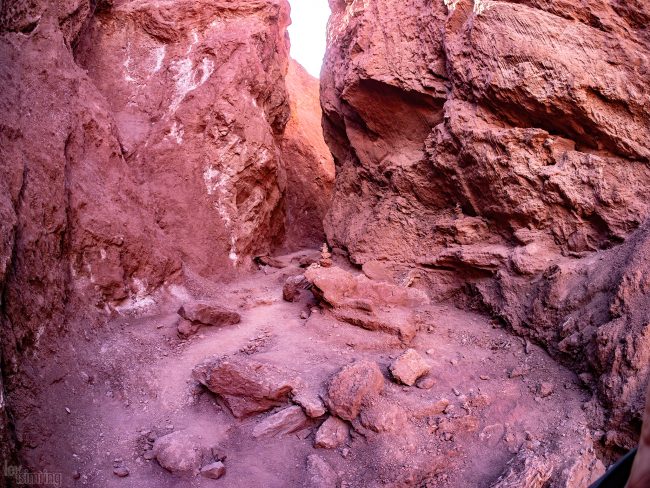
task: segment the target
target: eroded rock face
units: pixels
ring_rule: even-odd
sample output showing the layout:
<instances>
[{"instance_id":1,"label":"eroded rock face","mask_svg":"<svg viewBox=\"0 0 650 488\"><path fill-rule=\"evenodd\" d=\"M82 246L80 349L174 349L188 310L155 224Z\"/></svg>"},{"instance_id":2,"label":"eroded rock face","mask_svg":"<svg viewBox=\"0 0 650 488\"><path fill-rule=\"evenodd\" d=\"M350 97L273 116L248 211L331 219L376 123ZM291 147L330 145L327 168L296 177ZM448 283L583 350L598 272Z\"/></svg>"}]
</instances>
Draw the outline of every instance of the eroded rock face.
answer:
<instances>
[{"instance_id":1,"label":"eroded rock face","mask_svg":"<svg viewBox=\"0 0 650 488\"><path fill-rule=\"evenodd\" d=\"M283 234L282 200L286 179L281 162L280 137L289 117L289 107L284 81L288 60L288 43L284 33L289 20L288 4L283 0L263 0L252 2L187 1L176 2L116 2L113 7L95 15L75 52L77 60L109 103L124 156L151 195L158 227L169 235L187 263L205 276L235 265L246 264L252 255L268 253L271 246L280 242Z\"/></svg>"},{"instance_id":2,"label":"eroded rock face","mask_svg":"<svg viewBox=\"0 0 650 488\"><path fill-rule=\"evenodd\" d=\"M510 461L501 476L492 484L491 488L512 488L520 486L532 487L554 486L552 487L588 486L595 481L605 470L600 460L595 456L591 447L583 448L580 452L572 446L567 446L563 452L548 446L542 445L536 441L522 447Z\"/></svg>"},{"instance_id":3,"label":"eroded rock face","mask_svg":"<svg viewBox=\"0 0 650 488\"><path fill-rule=\"evenodd\" d=\"M650 14L646 4L627 5L601 0L553 3L530 0L515 2L390 0L333 2L328 49L321 85L325 135L337 164L337 182L325 229L330 243L348 251L351 259L374 274L424 282L438 298L477 298L521 333L536 338L580 371L596 373L598 397L615 413L610 424L622 433L618 443L631 445L643 407L643 392L649 376L647 328L650 298L646 281L649 205L644 193L650 181L649 106L649 39L643 27Z\"/></svg>"},{"instance_id":4,"label":"eroded rock face","mask_svg":"<svg viewBox=\"0 0 650 488\"><path fill-rule=\"evenodd\" d=\"M570 365L585 378L596 378L586 382L595 391L597 400L609 410L603 419L605 428L612 432L607 441L610 445L635 446L641 422L646 386L650 377L650 342L648 338L648 324L650 320L650 289L647 278L650 264L650 227L648 221L626 239L622 245L581 258L560 260L534 280L500 272L494 280L478 283L477 289L488 306L499 314L518 332L546 344L555 355Z\"/></svg>"},{"instance_id":5,"label":"eroded rock face","mask_svg":"<svg viewBox=\"0 0 650 488\"><path fill-rule=\"evenodd\" d=\"M245 268L254 255L265 255L284 240L286 176L282 162L282 147L289 140L299 147L301 134L283 137L290 109L285 80L288 67L288 38L289 6L285 0L256 0L251 2L91 0L17 1L0 5L0 160L0 321L4 390L0 404L1 417L7 401L13 405L16 435L25 446L38 446L40 437L49 435L47 428L30 428L30 418L48 424L46 404L33 397L41 380L26 357L52 365L48 360L62 335L69 346L77 336L104 324L106 313L135 313L148 303L153 292L177 279L182 266L201 275L228 279L236 268ZM60 353L59 376L76 363ZM0 452L11 444L0 421ZM312 79L308 98L317 91ZM192 327L181 327L181 334L192 333Z\"/></svg>"},{"instance_id":6,"label":"eroded rock face","mask_svg":"<svg viewBox=\"0 0 650 488\"><path fill-rule=\"evenodd\" d=\"M24 359L40 357L66 329L67 316L71 312L81 318L83 309L136 302L161 285L180 269L180 260L164 240L147 199L147 192L139 189L135 172L124 159L108 104L74 60L71 49L91 13L91 1L74 0L66 2L15 2L0 9L0 81L3 87L0 97L0 227L0 286L2 292L1 335L3 372L8 393L4 398L14 411L15 430L25 445L37 445L39 437L48 431L29 428L30 419L47 419L46 405L34 399L42 379ZM90 316L86 324L90 329L98 320Z\"/></svg>"}]
</instances>

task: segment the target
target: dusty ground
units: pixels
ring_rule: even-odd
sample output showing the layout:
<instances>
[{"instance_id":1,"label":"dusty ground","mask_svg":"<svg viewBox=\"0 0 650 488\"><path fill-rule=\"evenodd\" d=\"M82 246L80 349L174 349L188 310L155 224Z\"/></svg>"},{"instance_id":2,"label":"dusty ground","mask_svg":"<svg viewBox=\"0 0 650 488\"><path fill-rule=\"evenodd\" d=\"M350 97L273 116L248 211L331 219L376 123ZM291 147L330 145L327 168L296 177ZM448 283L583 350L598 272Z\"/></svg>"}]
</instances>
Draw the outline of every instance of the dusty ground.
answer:
<instances>
[{"instance_id":1,"label":"dusty ground","mask_svg":"<svg viewBox=\"0 0 650 488\"><path fill-rule=\"evenodd\" d=\"M317 452L333 467L346 487L415 485L461 487L491 485L523 444L590 449L583 441L588 431L583 405L589 398L576 376L553 361L541 348L523 342L487 319L443 304L431 304L421 315L424 326L410 345L430 363L435 384L430 390L400 386L390 380L387 366L405 347L396 337L335 321L326 310L316 309L306 321L300 318L302 312L311 309L315 302L288 303L282 300L282 286L287 276L301 271L295 265L284 269L266 268L229 285L217 285L188 277L186 288L174 287L168 296L117 316L103 333L90 335L85 343L73 347L87 349L88 364L80 364L77 374L52 380L50 438L29 453L50 471L64 472L63 486L124 487L171 487L175 486L272 487L305 486L305 457ZM404 408L409 416L408 426L396 433L354 432L344 448L330 450L313 448L314 433L319 421L306 430L280 438L254 439L250 431L267 413L237 421L211 392L201 389L190 376L193 367L207 357L235 353L292 368L308 383L321 392L329 377L350 360L364 358L378 362L383 371L386 385L383 396ZM226 475L218 480L177 478L143 456L146 440L175 430L189 430L226 452ZM205 327L188 341L181 341L176 335L177 307L190 297L210 299L241 312L242 323L222 328ZM431 414L431 406L445 397L453 407L447 414ZM551 382L555 391L542 399L537 388L542 382ZM131 473L123 479L113 474L114 465L125 465ZM525 375L510 379L511 370L524 366Z\"/></svg>"}]
</instances>

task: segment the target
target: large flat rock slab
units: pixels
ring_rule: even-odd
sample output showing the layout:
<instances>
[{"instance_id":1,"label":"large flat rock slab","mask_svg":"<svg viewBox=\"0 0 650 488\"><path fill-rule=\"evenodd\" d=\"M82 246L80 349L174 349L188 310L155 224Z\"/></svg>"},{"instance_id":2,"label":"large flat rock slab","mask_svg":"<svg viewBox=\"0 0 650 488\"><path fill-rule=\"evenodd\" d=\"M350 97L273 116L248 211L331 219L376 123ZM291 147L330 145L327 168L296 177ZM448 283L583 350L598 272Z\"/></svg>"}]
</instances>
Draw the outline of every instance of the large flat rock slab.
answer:
<instances>
[{"instance_id":1,"label":"large flat rock slab","mask_svg":"<svg viewBox=\"0 0 650 488\"><path fill-rule=\"evenodd\" d=\"M296 376L289 371L247 357L237 356L228 356L209 359L195 367L192 373L194 378L223 399L235 417L244 417L251 414L265 411L288 402L291 393L299 382Z\"/></svg>"}]
</instances>

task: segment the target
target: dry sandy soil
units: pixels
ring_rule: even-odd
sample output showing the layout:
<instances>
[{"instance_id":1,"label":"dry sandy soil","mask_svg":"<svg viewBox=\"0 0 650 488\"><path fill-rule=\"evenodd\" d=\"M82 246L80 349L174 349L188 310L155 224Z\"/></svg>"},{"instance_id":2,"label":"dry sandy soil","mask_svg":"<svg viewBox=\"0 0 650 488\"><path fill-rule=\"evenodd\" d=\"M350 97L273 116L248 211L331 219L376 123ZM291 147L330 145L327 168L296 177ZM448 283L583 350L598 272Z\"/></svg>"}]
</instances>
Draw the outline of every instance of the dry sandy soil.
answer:
<instances>
[{"instance_id":1,"label":"dry sandy soil","mask_svg":"<svg viewBox=\"0 0 650 488\"><path fill-rule=\"evenodd\" d=\"M303 272L296 264L300 252L284 259L293 263L283 269L261 266L259 271L225 286L188 277L188 288L172 287L164 298L122 311L100 335L88 336L88 363L79 365L78 376L55 379L47 394L52 414L50 439L32 452L49 471L64 471L64 486L140 487L205 486L242 487L328 486L307 482L306 456L317 453L338 475L340 486L357 487L414 484L421 486L490 486L505 469L508 461L529 444L539 452L592 453L583 403L590 398L575 375L552 360L541 348L525 342L484 317L435 302L419 311L420 330L409 346L418 351L431 367L431 389L397 385L387 368L406 347L397 337L337 321L325 307L319 307L310 291L295 304L282 300L282 287L287 277ZM251 432L269 413L236 420L222 401L191 378L193 368L208 357L232 354L294 370L311 389L324 395L329 378L343 366L359 358L377 362L386 378L381 398L403 412L407 419L378 434L354 421L349 439L338 449L314 448L314 433L325 417L311 420L305 428L291 434L255 439ZM173 475L143 456L155 438L180 429L197 435L206 446L217 447L225 456L226 474L217 481L199 476L186 478ZM241 314L242 323L221 328L205 327L187 341L177 338L178 306L197 297L235 309ZM113 473L115 466L126 466L130 474L122 479ZM551 383L553 392L542 398L540 384ZM440 412L442 399L448 399L450 407ZM511 377L518 368L523 375Z\"/></svg>"}]
</instances>

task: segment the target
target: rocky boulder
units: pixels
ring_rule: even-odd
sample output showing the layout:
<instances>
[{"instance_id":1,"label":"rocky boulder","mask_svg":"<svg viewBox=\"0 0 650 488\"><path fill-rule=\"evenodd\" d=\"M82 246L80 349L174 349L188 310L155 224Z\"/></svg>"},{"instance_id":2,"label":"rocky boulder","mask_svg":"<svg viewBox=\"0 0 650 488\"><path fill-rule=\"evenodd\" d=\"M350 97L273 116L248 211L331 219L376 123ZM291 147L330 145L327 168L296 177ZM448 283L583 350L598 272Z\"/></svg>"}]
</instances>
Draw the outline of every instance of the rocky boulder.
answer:
<instances>
[{"instance_id":1,"label":"rocky boulder","mask_svg":"<svg viewBox=\"0 0 650 488\"><path fill-rule=\"evenodd\" d=\"M152 450L158 463L164 468L174 474L179 475L193 475L197 474L207 453L201 446L200 440L184 431L176 431L161 437L156 440Z\"/></svg>"},{"instance_id":2,"label":"rocky boulder","mask_svg":"<svg viewBox=\"0 0 650 488\"><path fill-rule=\"evenodd\" d=\"M294 391L292 395L292 401L301 406L307 415L312 418L317 418L323 416L327 411L323 402L319 394L308 388L303 385L299 385Z\"/></svg>"},{"instance_id":3,"label":"rocky boulder","mask_svg":"<svg viewBox=\"0 0 650 488\"><path fill-rule=\"evenodd\" d=\"M295 374L272 365L241 356L227 356L209 359L196 366L192 373L193 377L211 391L222 398L235 417L244 417L252 414L266 411L274 407L288 403L290 395L299 382Z\"/></svg>"},{"instance_id":4,"label":"rocky boulder","mask_svg":"<svg viewBox=\"0 0 650 488\"><path fill-rule=\"evenodd\" d=\"M211 326L221 326L238 324L241 320L241 316L237 313L221 306L204 302L194 302L182 305L179 309L177 313L183 318L194 323Z\"/></svg>"},{"instance_id":5,"label":"rocky boulder","mask_svg":"<svg viewBox=\"0 0 650 488\"><path fill-rule=\"evenodd\" d=\"M376 399L363 409L360 415L360 422L363 427L378 433L385 432L400 432L406 424L407 420L407 416L405 410L394 403L381 399Z\"/></svg>"},{"instance_id":6,"label":"rocky boulder","mask_svg":"<svg viewBox=\"0 0 650 488\"><path fill-rule=\"evenodd\" d=\"M304 428L309 425L309 418L306 416L301 407L297 406L290 406L268 416L255 426L253 430L253 437L257 438L266 437L275 437L289 434Z\"/></svg>"},{"instance_id":7,"label":"rocky boulder","mask_svg":"<svg viewBox=\"0 0 650 488\"><path fill-rule=\"evenodd\" d=\"M412 386L421 377L429 373L431 367L422 357L418 352L413 349L408 349L403 353L390 365L389 369L394 378L399 382L405 385Z\"/></svg>"},{"instance_id":8,"label":"rocky boulder","mask_svg":"<svg viewBox=\"0 0 650 488\"><path fill-rule=\"evenodd\" d=\"M335 415L345 420L354 420L359 414L363 406L372 400L384 389L384 377L375 361L359 360L345 366L331 378L328 385L326 402L330 411Z\"/></svg>"},{"instance_id":9,"label":"rocky boulder","mask_svg":"<svg viewBox=\"0 0 650 488\"><path fill-rule=\"evenodd\" d=\"M404 342L408 342L416 335L418 328L414 311L419 307L430 303L426 293L416 289L396 286L382 281L374 281L361 274L356 275L335 266L329 267L312 266L306 270L305 277L312 285L311 289L316 297L330 306L335 317L340 320L370 330L376 330L399 336Z\"/></svg>"},{"instance_id":10,"label":"rocky boulder","mask_svg":"<svg viewBox=\"0 0 650 488\"><path fill-rule=\"evenodd\" d=\"M218 462L211 463L202 467L199 473L204 477L211 479L219 479L225 474L226 470L224 463L220 461L216 461Z\"/></svg>"},{"instance_id":11,"label":"rocky boulder","mask_svg":"<svg viewBox=\"0 0 650 488\"><path fill-rule=\"evenodd\" d=\"M428 304L429 300L425 292L417 289L397 286L386 282L371 280L361 274L353 274L336 266L324 268L316 266L306 270L305 277L314 287L314 292L324 301L334 307L355 306L359 308L376 306L415 307Z\"/></svg>"},{"instance_id":12,"label":"rocky boulder","mask_svg":"<svg viewBox=\"0 0 650 488\"><path fill-rule=\"evenodd\" d=\"M350 427L346 422L334 416L329 416L321 425L317 431L315 437L314 447L320 448L333 449L340 447L348 440Z\"/></svg>"},{"instance_id":13,"label":"rocky boulder","mask_svg":"<svg viewBox=\"0 0 650 488\"><path fill-rule=\"evenodd\" d=\"M233 325L240 322L241 318L238 313L217 305L199 302L185 304L180 307L177 313L181 318L177 326L177 330L178 336L182 339L187 339L198 332L202 325L215 326Z\"/></svg>"},{"instance_id":14,"label":"rocky boulder","mask_svg":"<svg viewBox=\"0 0 650 488\"><path fill-rule=\"evenodd\" d=\"M310 284L302 274L288 277L285 282L283 286L283 298L285 301L292 302L299 301L304 292L310 287Z\"/></svg>"}]
</instances>

